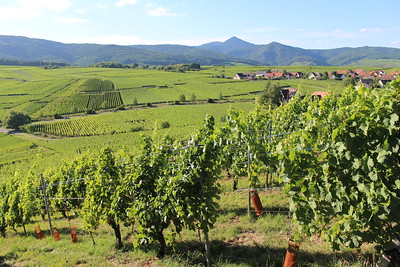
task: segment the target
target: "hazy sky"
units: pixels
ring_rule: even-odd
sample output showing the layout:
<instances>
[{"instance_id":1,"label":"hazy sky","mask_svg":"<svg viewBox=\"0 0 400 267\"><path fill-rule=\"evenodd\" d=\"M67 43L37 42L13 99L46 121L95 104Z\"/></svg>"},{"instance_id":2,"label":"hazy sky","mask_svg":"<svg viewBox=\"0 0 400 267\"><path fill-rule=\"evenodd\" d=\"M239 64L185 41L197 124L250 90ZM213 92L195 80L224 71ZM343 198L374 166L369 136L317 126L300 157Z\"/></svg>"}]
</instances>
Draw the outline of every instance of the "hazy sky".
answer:
<instances>
[{"instance_id":1,"label":"hazy sky","mask_svg":"<svg viewBox=\"0 0 400 267\"><path fill-rule=\"evenodd\" d=\"M16 35L72 43L129 44L173 44L198 45L213 41L223 41L233 36L258 44L267 44L273 41L304 48L327 48L369 46L400 47L400 37L399 0L378 0L294 1L278 1L263 0L256 1L218 0L17 0L0 0L0 35Z\"/></svg>"}]
</instances>

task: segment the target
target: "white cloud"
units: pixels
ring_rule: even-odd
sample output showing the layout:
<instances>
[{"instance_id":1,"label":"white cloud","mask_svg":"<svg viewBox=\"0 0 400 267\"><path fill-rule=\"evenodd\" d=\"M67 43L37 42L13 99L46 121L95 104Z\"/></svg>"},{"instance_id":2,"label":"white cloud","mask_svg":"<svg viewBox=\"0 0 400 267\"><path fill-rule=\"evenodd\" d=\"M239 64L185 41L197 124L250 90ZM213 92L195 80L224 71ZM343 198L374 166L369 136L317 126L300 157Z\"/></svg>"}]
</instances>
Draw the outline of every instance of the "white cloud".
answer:
<instances>
[{"instance_id":1,"label":"white cloud","mask_svg":"<svg viewBox=\"0 0 400 267\"><path fill-rule=\"evenodd\" d=\"M3 19L19 20L20 19L30 19L37 18L41 16L40 12L36 10L32 10L19 8L9 7L0 7L0 20Z\"/></svg>"},{"instance_id":2,"label":"white cloud","mask_svg":"<svg viewBox=\"0 0 400 267\"><path fill-rule=\"evenodd\" d=\"M74 10L76 11L75 12L79 13L80 14L85 14L86 12L86 10L82 8L78 8Z\"/></svg>"},{"instance_id":3,"label":"white cloud","mask_svg":"<svg viewBox=\"0 0 400 267\"><path fill-rule=\"evenodd\" d=\"M161 7L159 7L148 11L148 14L152 16L179 16L175 13L172 13L168 12L168 9Z\"/></svg>"},{"instance_id":4,"label":"white cloud","mask_svg":"<svg viewBox=\"0 0 400 267\"><path fill-rule=\"evenodd\" d=\"M19 0L19 4L24 8L29 9L36 9L43 8L52 10L56 12L60 12L65 10L71 7L72 3L68 0Z\"/></svg>"},{"instance_id":5,"label":"white cloud","mask_svg":"<svg viewBox=\"0 0 400 267\"><path fill-rule=\"evenodd\" d=\"M98 4L97 7L101 9L106 9L109 7L106 5L102 4Z\"/></svg>"},{"instance_id":6,"label":"white cloud","mask_svg":"<svg viewBox=\"0 0 400 267\"><path fill-rule=\"evenodd\" d=\"M382 28L377 27L373 28L363 28L358 31L361 33L380 33L384 32L399 31L400 29L400 28Z\"/></svg>"},{"instance_id":7,"label":"white cloud","mask_svg":"<svg viewBox=\"0 0 400 267\"><path fill-rule=\"evenodd\" d=\"M134 5L139 1L137 0L120 0L114 4L116 5L114 6L121 7L122 7L126 5Z\"/></svg>"},{"instance_id":8,"label":"white cloud","mask_svg":"<svg viewBox=\"0 0 400 267\"><path fill-rule=\"evenodd\" d=\"M67 23L71 24L76 23L81 23L88 22L88 20L87 19L83 19L74 17L69 18L57 17L59 18L55 18L54 21L58 23Z\"/></svg>"}]
</instances>

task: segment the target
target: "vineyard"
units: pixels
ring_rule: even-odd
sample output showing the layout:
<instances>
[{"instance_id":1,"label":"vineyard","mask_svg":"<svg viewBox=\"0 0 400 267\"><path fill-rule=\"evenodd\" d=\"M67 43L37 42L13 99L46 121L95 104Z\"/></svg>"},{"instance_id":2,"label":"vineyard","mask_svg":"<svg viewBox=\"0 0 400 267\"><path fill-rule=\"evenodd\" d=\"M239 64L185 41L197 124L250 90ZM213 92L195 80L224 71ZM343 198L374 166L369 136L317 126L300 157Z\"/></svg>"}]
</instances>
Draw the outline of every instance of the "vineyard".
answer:
<instances>
[{"instance_id":1,"label":"vineyard","mask_svg":"<svg viewBox=\"0 0 400 267\"><path fill-rule=\"evenodd\" d=\"M155 127L160 128L160 124L164 121L168 121L172 125L172 129L168 131L175 136L175 132L179 132L183 135L188 134L195 124L200 124L205 114L210 114L220 118L224 117L228 109L238 109L248 111L255 106L250 103L224 103L226 104L208 105L168 106L155 109L144 109L112 113L100 114L99 115L46 122L39 122L30 124L24 127L28 133L43 133L56 136L91 136L112 134L125 133L132 131L132 129L139 128L143 131L151 131Z\"/></svg>"},{"instance_id":2,"label":"vineyard","mask_svg":"<svg viewBox=\"0 0 400 267\"><path fill-rule=\"evenodd\" d=\"M138 69L108 69L78 68L74 67L49 70L33 67L0 66L1 75L0 80L0 118L4 117L6 111L10 109L24 111L36 119L59 114L68 114L78 112L84 112L88 109L114 108L121 105L130 106L136 102L140 104L167 102L175 102L183 93L187 100L195 99L202 101L209 99L217 99L222 95L224 99L237 100L254 100L257 92L262 91L265 87L265 81L250 82L246 81L235 81L231 79L212 78L216 76L223 74L227 77L232 77L237 72L264 70L265 66L253 67L248 66L234 67L215 66L205 67L201 71L181 73ZM305 94L315 91L328 90L339 94L342 89L342 82L333 80L322 81L302 80L287 80L281 82L280 86L297 87ZM287 67L287 71L319 71L319 67L307 68L298 66L295 70ZM97 95L90 103L87 94ZM105 93L113 94L107 97ZM121 100L117 97L120 92Z\"/></svg>"},{"instance_id":3,"label":"vineyard","mask_svg":"<svg viewBox=\"0 0 400 267\"><path fill-rule=\"evenodd\" d=\"M86 112L88 110L95 110L113 108L124 105L123 103L120 92L114 89L114 84L109 80L93 79L89 79L85 81L80 81L76 91L70 95L55 98L52 102L48 103L47 106L39 111L43 114L66 114Z\"/></svg>"},{"instance_id":4,"label":"vineyard","mask_svg":"<svg viewBox=\"0 0 400 267\"><path fill-rule=\"evenodd\" d=\"M84 229L91 233L96 232L103 223L109 225L115 236L117 250L130 243L135 248L148 248L155 243L158 258L163 258L171 252L167 248L176 246L182 233L193 231L203 249L197 245L187 249L204 251L201 259L189 260L188 266L194 264L209 265L221 262L216 251L220 251L224 258L226 266L232 266L234 255L226 256L221 251L229 250L229 242L219 242L210 236L223 212L218 200L221 196L221 174L223 169L234 190L243 190L253 199L256 195L256 188L267 188L278 185L282 187L288 198L288 202L293 219L288 227L289 238L301 245L307 244L306 237L319 238L316 243L325 241L335 250L349 248L359 248L367 244L372 244L374 253L381 253L385 248L386 243L397 238L400 230L398 211L400 195L400 187L398 176L400 165L399 149L400 137L400 81L396 80L384 89L346 88L341 95L333 94L321 100L298 97L275 109L258 108L248 114L235 110L230 111L224 124L217 130L214 117L207 117L203 126L185 139L143 137L139 150L124 149L116 152L109 148L62 163L58 168L51 168L40 174L33 168L24 176L19 173L0 184L0 221L5 232L6 227L26 226L36 215L45 213L43 202L44 194L37 190L47 188L48 204L53 212L73 212L82 220ZM266 249L271 256L252 263L258 265L282 266L282 257L273 255L274 249L265 247L257 254L263 254ZM320 260L317 256L300 258L299 265L313 265ZM121 225L133 229L127 242L121 234ZM244 209L238 208L230 220L238 220ZM374 264L372 256L366 260L365 267ZM50 186L39 185L41 174L45 184ZM247 179L244 188L240 188L242 179ZM262 209L257 217L267 216ZM248 224L257 224L258 218ZM339 253L334 256L340 259Z\"/></svg>"}]
</instances>

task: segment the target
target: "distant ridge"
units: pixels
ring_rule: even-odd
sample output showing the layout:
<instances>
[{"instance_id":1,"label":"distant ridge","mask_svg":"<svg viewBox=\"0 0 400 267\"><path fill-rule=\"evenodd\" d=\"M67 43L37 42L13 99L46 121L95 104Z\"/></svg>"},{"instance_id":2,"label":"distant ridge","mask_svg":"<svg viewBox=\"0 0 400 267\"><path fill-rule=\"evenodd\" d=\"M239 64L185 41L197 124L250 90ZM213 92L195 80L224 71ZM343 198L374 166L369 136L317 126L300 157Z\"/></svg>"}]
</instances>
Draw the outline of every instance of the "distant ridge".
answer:
<instances>
[{"instance_id":1,"label":"distant ridge","mask_svg":"<svg viewBox=\"0 0 400 267\"><path fill-rule=\"evenodd\" d=\"M262 65L282 66L299 65L343 66L360 66L383 67L400 67L400 49L395 48L377 47L344 48L328 49L305 49L286 45L274 42L264 45L257 45L246 42L236 37L233 37L224 42L214 42L201 45L197 47L216 51L233 56L258 61Z\"/></svg>"},{"instance_id":2,"label":"distant ridge","mask_svg":"<svg viewBox=\"0 0 400 267\"><path fill-rule=\"evenodd\" d=\"M137 64L163 65L195 62L204 65L262 65L279 66L302 65L343 66L400 67L400 49L383 47L371 47L324 49L305 49L286 45L275 42L263 45L252 44L234 36L223 42L213 42L197 46L173 45L133 45L129 46L90 44L67 44L41 39L37 39L18 36L0 36L0 60L40 61L53 62L62 62L72 65L85 66L101 62L116 62L126 64L139 63Z\"/></svg>"}]
</instances>

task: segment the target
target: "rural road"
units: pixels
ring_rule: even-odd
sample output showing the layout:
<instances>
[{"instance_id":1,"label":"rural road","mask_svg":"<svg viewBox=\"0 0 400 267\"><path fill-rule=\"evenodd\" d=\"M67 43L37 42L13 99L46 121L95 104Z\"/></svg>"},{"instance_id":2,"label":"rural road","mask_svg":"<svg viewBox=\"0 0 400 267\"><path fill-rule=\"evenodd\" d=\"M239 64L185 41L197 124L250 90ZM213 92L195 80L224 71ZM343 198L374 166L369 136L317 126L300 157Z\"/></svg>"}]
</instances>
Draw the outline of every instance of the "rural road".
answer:
<instances>
[{"instance_id":1,"label":"rural road","mask_svg":"<svg viewBox=\"0 0 400 267\"><path fill-rule=\"evenodd\" d=\"M48 141L59 140L55 138L50 138L38 136L26 133L19 131L14 131L11 129L0 128L0 132L2 133L6 133L15 135L24 136L34 139L43 140L50 140Z\"/></svg>"}]
</instances>

